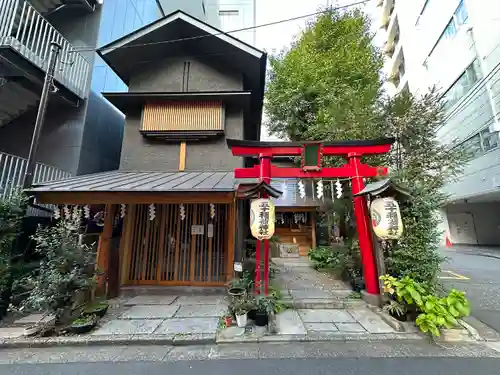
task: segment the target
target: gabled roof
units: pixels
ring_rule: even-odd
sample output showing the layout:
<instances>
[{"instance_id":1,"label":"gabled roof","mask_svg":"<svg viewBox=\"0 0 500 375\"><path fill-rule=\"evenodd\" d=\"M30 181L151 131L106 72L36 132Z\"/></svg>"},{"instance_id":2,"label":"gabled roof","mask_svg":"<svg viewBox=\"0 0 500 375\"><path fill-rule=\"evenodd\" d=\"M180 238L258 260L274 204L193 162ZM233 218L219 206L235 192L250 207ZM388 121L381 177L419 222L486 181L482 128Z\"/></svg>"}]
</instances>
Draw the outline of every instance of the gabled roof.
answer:
<instances>
[{"instance_id":1,"label":"gabled roof","mask_svg":"<svg viewBox=\"0 0 500 375\"><path fill-rule=\"evenodd\" d=\"M148 64L162 59L185 56L190 56L197 59L222 71L238 72L243 75L243 89L252 93L250 112L252 116L250 121L252 128L249 135L251 139L259 139L264 92L267 57L266 53L226 33L179 10L116 40L98 49L98 53L103 59L124 82L128 84L132 75L139 70L146 68Z\"/></svg>"}]
</instances>

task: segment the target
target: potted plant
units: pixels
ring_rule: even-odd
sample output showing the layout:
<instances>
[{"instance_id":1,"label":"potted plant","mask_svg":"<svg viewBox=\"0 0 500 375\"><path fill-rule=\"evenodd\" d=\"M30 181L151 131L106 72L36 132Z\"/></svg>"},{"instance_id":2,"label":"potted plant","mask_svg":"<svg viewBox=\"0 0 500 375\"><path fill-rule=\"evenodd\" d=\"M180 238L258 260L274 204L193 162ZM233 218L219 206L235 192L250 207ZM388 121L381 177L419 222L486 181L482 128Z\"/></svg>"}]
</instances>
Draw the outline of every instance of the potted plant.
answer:
<instances>
[{"instance_id":1,"label":"potted plant","mask_svg":"<svg viewBox=\"0 0 500 375\"><path fill-rule=\"evenodd\" d=\"M229 315L224 316L223 321L224 319L224 323L226 328L231 326L232 324L233 318L231 314L227 314Z\"/></svg>"},{"instance_id":2,"label":"potted plant","mask_svg":"<svg viewBox=\"0 0 500 375\"><path fill-rule=\"evenodd\" d=\"M228 294L232 297L240 297L244 296L247 292L248 285L248 281L246 279L240 278L235 278L229 282L228 287Z\"/></svg>"},{"instance_id":3,"label":"potted plant","mask_svg":"<svg viewBox=\"0 0 500 375\"><path fill-rule=\"evenodd\" d=\"M97 319L96 315L84 315L79 318L75 320L72 322L70 327L72 332L78 334L86 333L93 329L97 323Z\"/></svg>"},{"instance_id":4,"label":"potted plant","mask_svg":"<svg viewBox=\"0 0 500 375\"><path fill-rule=\"evenodd\" d=\"M242 328L247 326L247 314L249 309L249 305L248 301L245 297L236 298L233 304L232 309L234 312L236 319L238 327Z\"/></svg>"},{"instance_id":5,"label":"potted plant","mask_svg":"<svg viewBox=\"0 0 500 375\"><path fill-rule=\"evenodd\" d=\"M100 318L101 318L107 313L109 306L108 302L102 301L100 302L95 302L87 306L83 309L82 315L95 315Z\"/></svg>"},{"instance_id":6,"label":"potted plant","mask_svg":"<svg viewBox=\"0 0 500 375\"><path fill-rule=\"evenodd\" d=\"M255 316L254 320L256 325L262 327L267 325L269 321L269 315L273 314L275 310L275 306L276 302L272 297L268 296L258 296L256 299L256 309Z\"/></svg>"}]
</instances>

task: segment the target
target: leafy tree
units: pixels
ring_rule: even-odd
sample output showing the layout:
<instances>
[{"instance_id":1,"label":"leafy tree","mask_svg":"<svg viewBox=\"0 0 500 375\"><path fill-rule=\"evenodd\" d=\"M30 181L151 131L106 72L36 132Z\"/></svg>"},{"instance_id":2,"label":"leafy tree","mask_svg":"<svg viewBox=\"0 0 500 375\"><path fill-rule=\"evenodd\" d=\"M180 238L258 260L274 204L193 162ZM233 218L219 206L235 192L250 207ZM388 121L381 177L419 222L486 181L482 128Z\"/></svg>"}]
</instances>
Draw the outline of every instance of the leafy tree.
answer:
<instances>
[{"instance_id":1,"label":"leafy tree","mask_svg":"<svg viewBox=\"0 0 500 375\"><path fill-rule=\"evenodd\" d=\"M96 273L95 268L96 255L91 246L82 243L79 233L80 220L76 217L69 220L61 220L53 226L39 227L33 237L36 243L36 251L44 256L37 271L21 280L19 287L29 290L29 296L21 302L21 309L35 310L54 314L58 322L63 322L69 317L76 292L80 291L91 290L95 284Z\"/></svg>"},{"instance_id":2,"label":"leafy tree","mask_svg":"<svg viewBox=\"0 0 500 375\"><path fill-rule=\"evenodd\" d=\"M289 48L271 59L265 110L269 118L268 127L272 134L295 141L306 140L327 140L366 139L382 137L395 137L396 141L390 154L364 161L374 165L383 164L390 168L392 178L411 190L412 202L401 204L405 233L402 239L386 247L387 271L397 277L411 275L415 280L434 283L441 260L437 251L439 244L438 219L435 210L442 206L447 197L441 192L445 183L458 174L467 158L459 149L451 149L438 143L435 138L435 131L443 119L443 107L436 88L421 98L405 93L391 99L384 95L380 73L382 65L382 55L372 44L368 20L357 10L341 13L331 10L325 12L312 22ZM329 159L330 164L344 164L345 160ZM356 238L352 238L347 242L357 246ZM343 210L350 213L350 205Z\"/></svg>"},{"instance_id":3,"label":"leafy tree","mask_svg":"<svg viewBox=\"0 0 500 375\"><path fill-rule=\"evenodd\" d=\"M24 212L23 208L25 203L25 197L19 192L17 192L7 199L0 199L0 316L4 316L10 297L10 292L12 281L12 265L13 249L17 238L21 230L22 217L24 216Z\"/></svg>"},{"instance_id":4,"label":"leafy tree","mask_svg":"<svg viewBox=\"0 0 500 375\"><path fill-rule=\"evenodd\" d=\"M369 30L369 20L358 10L341 13L329 9L308 26L291 47L270 58L270 68L266 96L266 113L270 119L268 124L270 132L284 138L297 141L318 139L333 140L371 137L371 128L365 126L373 121L377 115L375 109L382 92L379 72L383 61L382 56L372 44L372 36Z\"/></svg>"},{"instance_id":5,"label":"leafy tree","mask_svg":"<svg viewBox=\"0 0 500 375\"><path fill-rule=\"evenodd\" d=\"M388 272L398 277L409 275L416 280L434 283L442 260L437 251L440 244L439 220L435 209L444 206L447 197L443 191L444 185L460 174L463 166L467 161L468 155L459 148L440 144L435 137L436 130L443 121L444 112L440 93L433 87L429 92L420 98L406 92L386 100L381 111L381 127L386 135L395 137L396 141L384 162L391 170L391 178L409 189L412 195L411 201L401 204L401 209L405 231L403 238L391 245L386 256Z\"/></svg>"}]
</instances>

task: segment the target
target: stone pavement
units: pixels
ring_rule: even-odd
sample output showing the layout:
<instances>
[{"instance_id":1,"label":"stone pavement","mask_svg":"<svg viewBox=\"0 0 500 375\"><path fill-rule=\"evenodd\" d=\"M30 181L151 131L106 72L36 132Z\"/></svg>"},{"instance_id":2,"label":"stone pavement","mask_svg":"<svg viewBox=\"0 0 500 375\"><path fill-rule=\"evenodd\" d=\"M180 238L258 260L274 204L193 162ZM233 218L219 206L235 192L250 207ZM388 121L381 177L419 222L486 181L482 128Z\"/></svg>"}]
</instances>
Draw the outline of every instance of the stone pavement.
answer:
<instances>
[{"instance_id":1,"label":"stone pavement","mask_svg":"<svg viewBox=\"0 0 500 375\"><path fill-rule=\"evenodd\" d=\"M417 333L417 329L409 329L405 332L398 331L386 322L379 314L368 308L365 302L359 299L351 299L352 290L343 282L324 273L318 272L312 268L308 259L304 258L281 258L272 260L278 269L276 280L276 286L280 288L284 304L292 308L283 311L276 315L274 332L268 332L257 328L249 329L230 327L220 331L217 338L217 343L241 342L306 341L371 340L402 339L421 339L425 337Z\"/></svg>"},{"instance_id":2,"label":"stone pavement","mask_svg":"<svg viewBox=\"0 0 500 375\"><path fill-rule=\"evenodd\" d=\"M41 338L26 338L22 336L22 327L0 328L0 347L69 345L110 344L161 344L180 345L213 343L217 332L219 319L227 310L227 298L220 295L140 295L122 301L99 322L99 326L87 335L75 335Z\"/></svg>"}]
</instances>

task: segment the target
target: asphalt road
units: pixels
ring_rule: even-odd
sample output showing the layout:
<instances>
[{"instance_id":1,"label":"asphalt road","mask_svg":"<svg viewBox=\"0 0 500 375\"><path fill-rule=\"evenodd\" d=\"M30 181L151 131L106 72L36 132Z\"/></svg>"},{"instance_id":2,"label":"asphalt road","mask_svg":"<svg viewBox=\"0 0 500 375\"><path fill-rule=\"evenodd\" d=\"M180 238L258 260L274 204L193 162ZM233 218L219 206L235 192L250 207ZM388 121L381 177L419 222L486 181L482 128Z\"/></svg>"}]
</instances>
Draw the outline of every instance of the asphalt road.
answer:
<instances>
[{"instance_id":1,"label":"asphalt road","mask_svg":"<svg viewBox=\"0 0 500 375\"><path fill-rule=\"evenodd\" d=\"M495 330L500 332L500 250L483 248L455 246L449 249L442 249L442 254L450 259L442 267L441 281L446 288L454 287L457 289L465 291L471 303L472 311L473 316Z\"/></svg>"},{"instance_id":2,"label":"asphalt road","mask_svg":"<svg viewBox=\"0 0 500 375\"><path fill-rule=\"evenodd\" d=\"M257 374L266 375L282 374L291 375L413 375L429 374L450 375L489 375L498 373L500 366L500 359L486 358L354 358L347 359L338 358L328 359L253 359L202 361L182 361L170 363L139 362L119 363L86 363L66 364L9 366L5 368L0 367L0 374L19 375L92 375L109 374L132 375L163 375L167 374L184 375L202 374L213 375L253 375Z\"/></svg>"}]
</instances>

